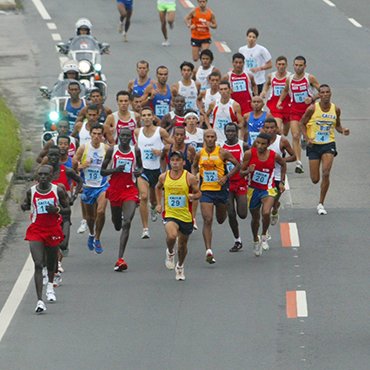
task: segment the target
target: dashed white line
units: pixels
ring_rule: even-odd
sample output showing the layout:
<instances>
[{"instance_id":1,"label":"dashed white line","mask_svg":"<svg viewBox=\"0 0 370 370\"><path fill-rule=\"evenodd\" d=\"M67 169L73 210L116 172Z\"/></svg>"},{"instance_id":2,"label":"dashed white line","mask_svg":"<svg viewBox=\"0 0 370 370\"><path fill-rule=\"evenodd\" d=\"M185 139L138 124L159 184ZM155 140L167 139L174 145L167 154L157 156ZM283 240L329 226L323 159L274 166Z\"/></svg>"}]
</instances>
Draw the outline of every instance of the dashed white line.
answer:
<instances>
[{"instance_id":1,"label":"dashed white line","mask_svg":"<svg viewBox=\"0 0 370 370\"><path fill-rule=\"evenodd\" d=\"M297 310L297 316L300 317L307 317L308 315L307 303L306 292L302 290L303 291L296 291Z\"/></svg>"},{"instance_id":2,"label":"dashed white line","mask_svg":"<svg viewBox=\"0 0 370 370\"><path fill-rule=\"evenodd\" d=\"M49 22L48 21L47 26L49 30L56 30L57 28L56 24L52 22Z\"/></svg>"},{"instance_id":3,"label":"dashed white line","mask_svg":"<svg viewBox=\"0 0 370 370\"><path fill-rule=\"evenodd\" d=\"M40 14L43 19L46 20L50 20L51 18L49 14L41 1L42 0L32 0L33 3L36 8Z\"/></svg>"},{"instance_id":4,"label":"dashed white line","mask_svg":"<svg viewBox=\"0 0 370 370\"><path fill-rule=\"evenodd\" d=\"M360 28L363 26L353 18L348 18L349 21L356 27Z\"/></svg>"},{"instance_id":5,"label":"dashed white line","mask_svg":"<svg viewBox=\"0 0 370 370\"><path fill-rule=\"evenodd\" d=\"M51 35L54 41L61 41L62 39L60 34L58 33L52 33Z\"/></svg>"},{"instance_id":6,"label":"dashed white line","mask_svg":"<svg viewBox=\"0 0 370 370\"><path fill-rule=\"evenodd\" d=\"M189 0L180 0L180 1L186 9L187 8L193 8L195 7L191 1Z\"/></svg>"},{"instance_id":7,"label":"dashed white line","mask_svg":"<svg viewBox=\"0 0 370 370\"><path fill-rule=\"evenodd\" d=\"M337 6L332 2L329 0L323 0L323 2L332 7L333 7Z\"/></svg>"}]
</instances>

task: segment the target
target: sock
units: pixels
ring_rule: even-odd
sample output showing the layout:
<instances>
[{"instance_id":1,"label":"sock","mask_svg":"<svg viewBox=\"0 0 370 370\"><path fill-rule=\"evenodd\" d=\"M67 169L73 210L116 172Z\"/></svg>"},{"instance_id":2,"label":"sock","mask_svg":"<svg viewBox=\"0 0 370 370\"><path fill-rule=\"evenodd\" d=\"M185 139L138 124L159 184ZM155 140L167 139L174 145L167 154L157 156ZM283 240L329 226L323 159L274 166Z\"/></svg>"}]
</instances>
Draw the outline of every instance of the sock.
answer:
<instances>
[{"instance_id":1,"label":"sock","mask_svg":"<svg viewBox=\"0 0 370 370\"><path fill-rule=\"evenodd\" d=\"M235 238L235 242L237 242L241 243L241 238L239 237L237 238Z\"/></svg>"}]
</instances>

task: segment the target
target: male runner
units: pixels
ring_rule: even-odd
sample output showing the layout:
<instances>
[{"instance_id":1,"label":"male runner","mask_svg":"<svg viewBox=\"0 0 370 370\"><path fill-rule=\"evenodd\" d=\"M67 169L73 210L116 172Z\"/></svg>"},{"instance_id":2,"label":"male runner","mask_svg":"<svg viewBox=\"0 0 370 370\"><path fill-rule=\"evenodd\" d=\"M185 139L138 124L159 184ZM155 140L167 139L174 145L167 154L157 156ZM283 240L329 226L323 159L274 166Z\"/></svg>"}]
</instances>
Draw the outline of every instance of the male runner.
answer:
<instances>
[{"instance_id":1,"label":"male runner","mask_svg":"<svg viewBox=\"0 0 370 370\"><path fill-rule=\"evenodd\" d=\"M227 216L227 205L229 192L228 189L228 180L240 171L240 164L231 153L223 149L216 145L217 137L215 130L207 129L204 133L204 146L196 155L194 161L192 170L194 175L200 174L200 188L202 195L200 199L201 207L201 211L203 219L203 235L206 251L206 261L211 264L216 263L212 249L212 228L214 208L216 208L216 218L218 223L222 224L225 220ZM228 174L225 170L227 161L231 162L235 166Z\"/></svg>"},{"instance_id":2,"label":"male runner","mask_svg":"<svg viewBox=\"0 0 370 370\"><path fill-rule=\"evenodd\" d=\"M77 122L71 135L72 137L80 139L79 140L80 145L82 145L89 142L91 138L90 135L90 130L93 124L100 124L99 121L99 108L95 105L91 104L87 106L86 115L87 118L83 121L81 121Z\"/></svg>"},{"instance_id":3,"label":"male runner","mask_svg":"<svg viewBox=\"0 0 370 370\"><path fill-rule=\"evenodd\" d=\"M334 130L346 136L350 135L350 130L341 126L341 122L340 118L341 112L340 108L331 102L331 89L327 84L323 84L318 88L320 101L308 107L301 120L301 127L303 135L307 142L307 155L309 159L310 175L312 183L317 184L320 180L320 167L321 165L322 178L319 203L317 207L317 214L326 216L327 212L324 207L324 203L330 184L330 173L334 158L337 154L335 141Z\"/></svg>"},{"instance_id":4,"label":"male runner","mask_svg":"<svg viewBox=\"0 0 370 370\"><path fill-rule=\"evenodd\" d=\"M80 85L77 81L73 81L68 84L68 93L70 97L66 99L64 110L64 115L68 118L69 126L69 133L73 132L77 117L79 113L86 105L85 99L80 97L81 89Z\"/></svg>"},{"instance_id":5,"label":"male runner","mask_svg":"<svg viewBox=\"0 0 370 370\"><path fill-rule=\"evenodd\" d=\"M164 208L163 217L165 226L167 247L165 264L168 269L175 269L176 275L176 280L181 281L185 280L184 269L184 263L187 252L187 245L188 239L193 230L193 226L191 208L191 202L200 198L201 195L196 178L184 168L184 162L183 153L179 151L172 151L170 155L170 167L171 169L160 175L156 187L156 198L157 204L156 209L158 213L162 213L162 193L164 188ZM175 267L175 253L174 248L177 240L178 246L178 261Z\"/></svg>"},{"instance_id":6,"label":"male runner","mask_svg":"<svg viewBox=\"0 0 370 370\"><path fill-rule=\"evenodd\" d=\"M157 0L157 8L159 15L161 25L161 29L164 39L164 40L161 45L166 47L170 45L167 28L167 22L171 30L173 29L174 25L175 18L176 12L176 0Z\"/></svg>"},{"instance_id":7,"label":"male runner","mask_svg":"<svg viewBox=\"0 0 370 370\"><path fill-rule=\"evenodd\" d=\"M118 33L123 34L123 41L126 42L128 41L127 37L127 33L130 26L130 22L133 11L133 0L117 0L117 8L119 12L120 16L120 22L118 28ZM125 25L124 23L125 20Z\"/></svg>"},{"instance_id":8,"label":"male runner","mask_svg":"<svg viewBox=\"0 0 370 370\"><path fill-rule=\"evenodd\" d=\"M200 91L203 92L212 86L210 86L209 77L212 72L216 72L220 73L220 70L213 65L212 63L214 59L214 55L210 49L203 49L200 54L200 66L196 67L193 74L193 78L195 81L200 83Z\"/></svg>"},{"instance_id":9,"label":"male runner","mask_svg":"<svg viewBox=\"0 0 370 370\"><path fill-rule=\"evenodd\" d=\"M27 191L25 199L21 206L22 211L31 210L31 223L26 232L25 240L29 241L31 254L33 259L35 272L34 277L38 302L35 309L36 313L41 313L46 310L46 306L42 299L43 279L42 272L45 254L48 273L48 282L46 292L46 297L49 302L55 302L56 298L53 286L54 273L56 267L58 246L64 239L63 231L61 225L61 214L68 214L70 211L67 197L65 191L60 187L51 183L52 170L50 166L42 165L37 169L37 176L38 184L34 185Z\"/></svg>"},{"instance_id":10,"label":"male runner","mask_svg":"<svg viewBox=\"0 0 370 370\"><path fill-rule=\"evenodd\" d=\"M136 67L138 77L134 80L130 80L128 84L128 91L131 95L134 94L139 96L143 95L145 90L149 85L151 81L150 77L149 76L149 64L146 60L141 60L137 62Z\"/></svg>"},{"instance_id":11,"label":"male runner","mask_svg":"<svg viewBox=\"0 0 370 370\"><path fill-rule=\"evenodd\" d=\"M132 220L135 214L136 208L139 202L139 196L135 178L142 172L142 167L141 158L139 150L130 146L131 138L131 130L123 127L119 134L119 144L108 149L102 165L101 172L101 176L111 176L109 182L110 185L106 193L106 198L110 201L111 207L112 221L115 228L118 231L122 230L119 243L118 259L114 267L114 271L123 271L127 269L127 264L123 257L128 241Z\"/></svg>"},{"instance_id":12,"label":"male runner","mask_svg":"<svg viewBox=\"0 0 370 370\"><path fill-rule=\"evenodd\" d=\"M281 157L273 151L268 149L271 140L270 136L265 133L260 133L257 137L252 148L244 153L241 174L242 176L249 175L248 194L248 205L252 217L251 226L254 243L254 253L257 257L261 255L263 250L269 250L267 233L270 223L270 216L274 201L277 191L274 182L274 171L276 162L281 165L281 178L284 179L286 172L286 163ZM261 205L262 207L262 233L261 238L258 234L260 222ZM279 190L282 194L284 190L284 181L280 181Z\"/></svg>"},{"instance_id":13,"label":"male runner","mask_svg":"<svg viewBox=\"0 0 370 370\"><path fill-rule=\"evenodd\" d=\"M172 110L163 117L161 121L161 127L165 129L171 135L172 135L174 127L175 127L179 126L184 127L185 105L185 99L186 98L181 95L177 95L173 100L174 109Z\"/></svg>"}]
</instances>

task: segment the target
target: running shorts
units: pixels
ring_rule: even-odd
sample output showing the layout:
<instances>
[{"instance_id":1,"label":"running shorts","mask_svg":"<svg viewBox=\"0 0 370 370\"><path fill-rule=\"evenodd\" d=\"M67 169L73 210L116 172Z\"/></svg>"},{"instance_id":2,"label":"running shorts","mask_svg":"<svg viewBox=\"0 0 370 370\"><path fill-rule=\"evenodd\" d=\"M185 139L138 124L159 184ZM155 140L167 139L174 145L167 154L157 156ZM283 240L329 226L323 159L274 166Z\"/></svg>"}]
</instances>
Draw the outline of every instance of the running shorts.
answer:
<instances>
[{"instance_id":1,"label":"running shorts","mask_svg":"<svg viewBox=\"0 0 370 370\"><path fill-rule=\"evenodd\" d=\"M109 200L112 207L122 207L123 202L133 201L137 203L139 203L139 193L137 187L134 185L129 185L124 188L122 187L118 189L117 189L112 186L109 187L106 192L106 198Z\"/></svg>"},{"instance_id":2,"label":"running shorts","mask_svg":"<svg viewBox=\"0 0 370 370\"><path fill-rule=\"evenodd\" d=\"M237 196L242 195L246 195L247 193L247 184L245 180L246 179L242 179L238 181L230 181L229 186L229 191L230 193L234 193Z\"/></svg>"},{"instance_id":3,"label":"running shorts","mask_svg":"<svg viewBox=\"0 0 370 370\"><path fill-rule=\"evenodd\" d=\"M161 173L160 169L151 170L149 169L144 169L141 175L140 175L144 180L148 182L150 187L152 188L156 188L155 187L158 182L158 179Z\"/></svg>"},{"instance_id":4,"label":"running shorts","mask_svg":"<svg viewBox=\"0 0 370 370\"><path fill-rule=\"evenodd\" d=\"M306 153L307 157L311 160L317 160L321 159L322 155L328 153L334 155L334 158L337 154L336 147L336 143L334 142L330 142L332 143L322 144L314 144L307 146Z\"/></svg>"},{"instance_id":5,"label":"running shorts","mask_svg":"<svg viewBox=\"0 0 370 370\"><path fill-rule=\"evenodd\" d=\"M101 193L105 192L108 188L109 187L109 183L107 182L106 184L100 187L94 188L96 187L86 187L84 188L80 197L82 202L86 204L91 205L95 204Z\"/></svg>"},{"instance_id":6,"label":"running shorts","mask_svg":"<svg viewBox=\"0 0 370 370\"><path fill-rule=\"evenodd\" d=\"M157 8L159 12L175 12L176 10L176 2L174 1L170 3L164 2L163 3L159 0L157 4Z\"/></svg>"},{"instance_id":7,"label":"running shorts","mask_svg":"<svg viewBox=\"0 0 370 370\"><path fill-rule=\"evenodd\" d=\"M198 47L202 47L202 44L207 43L207 44L211 44L212 42L213 41L209 38L205 39L197 39L191 38L191 46Z\"/></svg>"},{"instance_id":8,"label":"running shorts","mask_svg":"<svg viewBox=\"0 0 370 370\"><path fill-rule=\"evenodd\" d=\"M266 197L274 197L278 194L276 188L265 190L250 187L249 186L247 195L248 199L248 205L249 209L253 209L258 208L260 207L262 203L262 199Z\"/></svg>"},{"instance_id":9,"label":"running shorts","mask_svg":"<svg viewBox=\"0 0 370 370\"><path fill-rule=\"evenodd\" d=\"M117 3L121 3L125 6L126 10L132 10L133 8L133 0L117 0Z\"/></svg>"},{"instance_id":10,"label":"running shorts","mask_svg":"<svg viewBox=\"0 0 370 370\"><path fill-rule=\"evenodd\" d=\"M26 233L25 240L30 241L34 241L43 242L44 246L51 247L56 247L63 241L65 237L61 226L59 223L52 227L48 226L41 226L33 222L27 229Z\"/></svg>"},{"instance_id":11,"label":"running shorts","mask_svg":"<svg viewBox=\"0 0 370 370\"><path fill-rule=\"evenodd\" d=\"M222 204L226 204L228 200L228 198L229 192L227 188L225 188L219 191L202 191L202 194L200 200L201 203L212 203L215 205Z\"/></svg>"},{"instance_id":12,"label":"running shorts","mask_svg":"<svg viewBox=\"0 0 370 370\"><path fill-rule=\"evenodd\" d=\"M164 218L163 223L165 224L169 222L173 222L177 224L179 226L179 230L182 234L187 235L188 235L192 234L193 230L193 222L185 222L175 218Z\"/></svg>"}]
</instances>

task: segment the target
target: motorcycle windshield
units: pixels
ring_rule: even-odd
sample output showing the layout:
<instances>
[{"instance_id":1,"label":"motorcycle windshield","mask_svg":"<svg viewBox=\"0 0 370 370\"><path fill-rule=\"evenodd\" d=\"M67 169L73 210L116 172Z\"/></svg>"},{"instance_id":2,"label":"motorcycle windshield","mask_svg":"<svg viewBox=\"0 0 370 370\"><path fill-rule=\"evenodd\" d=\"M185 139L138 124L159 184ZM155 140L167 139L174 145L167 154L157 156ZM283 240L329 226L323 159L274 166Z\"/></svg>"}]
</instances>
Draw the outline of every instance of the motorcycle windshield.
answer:
<instances>
[{"instance_id":1,"label":"motorcycle windshield","mask_svg":"<svg viewBox=\"0 0 370 370\"><path fill-rule=\"evenodd\" d=\"M98 41L90 35L81 35L73 38L70 44L69 48L70 52L76 56L76 61L84 60L88 60L94 62L94 58L95 54L100 54L100 49Z\"/></svg>"},{"instance_id":2,"label":"motorcycle windshield","mask_svg":"<svg viewBox=\"0 0 370 370\"><path fill-rule=\"evenodd\" d=\"M69 97L68 91L68 87L69 83L73 81L75 82L75 80L71 80L65 79L66 80L59 81L55 84L51 91L50 97L52 98L61 97ZM79 83L81 90L80 97L84 97L86 94L86 90L84 86L80 83L77 81Z\"/></svg>"}]
</instances>

